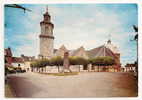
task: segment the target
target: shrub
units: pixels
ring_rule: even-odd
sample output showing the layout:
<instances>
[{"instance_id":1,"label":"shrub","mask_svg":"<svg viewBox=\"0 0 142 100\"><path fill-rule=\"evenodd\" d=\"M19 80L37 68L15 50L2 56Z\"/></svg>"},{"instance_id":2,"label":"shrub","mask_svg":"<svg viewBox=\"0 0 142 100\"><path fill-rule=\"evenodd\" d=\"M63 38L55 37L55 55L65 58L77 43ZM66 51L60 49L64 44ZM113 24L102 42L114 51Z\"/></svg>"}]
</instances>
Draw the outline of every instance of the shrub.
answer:
<instances>
[{"instance_id":1,"label":"shrub","mask_svg":"<svg viewBox=\"0 0 142 100\"><path fill-rule=\"evenodd\" d=\"M63 58L59 56L55 57L54 57L50 59L50 65L55 66L63 66Z\"/></svg>"},{"instance_id":2,"label":"shrub","mask_svg":"<svg viewBox=\"0 0 142 100\"><path fill-rule=\"evenodd\" d=\"M104 57L98 57L89 59L89 62L93 65L102 66L106 66L115 64L115 60L111 57L108 56Z\"/></svg>"}]
</instances>

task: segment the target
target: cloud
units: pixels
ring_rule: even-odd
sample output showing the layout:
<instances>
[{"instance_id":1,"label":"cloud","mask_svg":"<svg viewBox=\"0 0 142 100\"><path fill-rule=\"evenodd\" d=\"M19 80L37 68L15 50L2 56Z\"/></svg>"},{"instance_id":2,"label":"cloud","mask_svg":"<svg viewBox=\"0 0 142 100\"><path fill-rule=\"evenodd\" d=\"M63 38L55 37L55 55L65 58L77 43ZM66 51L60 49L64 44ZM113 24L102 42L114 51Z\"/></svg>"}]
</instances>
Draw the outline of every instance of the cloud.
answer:
<instances>
[{"instance_id":1,"label":"cloud","mask_svg":"<svg viewBox=\"0 0 142 100\"><path fill-rule=\"evenodd\" d=\"M15 56L20 56L22 54L30 56L37 56L39 52L39 48L38 50L39 46L39 41L38 34L34 33L26 33L28 34L23 34L25 35L21 34L17 36L15 36L15 39L18 39L18 41L16 40L14 41L19 42L23 43L23 44L16 47L14 53Z\"/></svg>"},{"instance_id":2,"label":"cloud","mask_svg":"<svg viewBox=\"0 0 142 100\"><path fill-rule=\"evenodd\" d=\"M105 44L103 43L108 39L108 35L110 34L114 34L114 33L118 35L119 34L123 31L123 27L122 29L121 26L123 23L118 20L119 15L118 15L115 13L109 14L109 17L107 13L108 12L102 11L103 12L97 11L95 11L93 15L90 16L94 16L89 18L87 17L83 17L76 19L71 17L69 21L68 19L66 20L65 18L65 24L60 27L55 27L54 33L57 39L57 40L61 42L61 44L56 44L56 47L59 47L62 43L66 43L68 40L70 42L66 44L70 47L69 48L69 49L74 48L74 49L78 47L80 45L85 44L87 48L87 49L92 48L96 45L97 46L101 44ZM62 36L66 37L64 38L60 37ZM88 47L87 45L86 43L88 43ZM73 46L69 46L70 45L74 45ZM65 41L67 41L66 42L62 42ZM68 38L71 37L70 39ZM122 38L121 36L120 38ZM75 23L72 23L73 22Z\"/></svg>"},{"instance_id":3,"label":"cloud","mask_svg":"<svg viewBox=\"0 0 142 100\"><path fill-rule=\"evenodd\" d=\"M55 39L54 44L54 48L58 48L63 44L69 49L76 49L80 47L81 46L83 46L88 50L104 44L109 38L108 35L111 34L111 36L112 42L118 46L122 55L121 57L124 62L126 62L126 58L130 60L129 57L132 55L137 55L132 50L130 44L131 44L129 40L133 37L134 33L130 32L134 29L130 28L133 24L135 24L138 22L135 22L137 18L135 17L138 15L134 15L135 11L135 9L130 9L125 12L126 11L121 11L121 7L117 7L117 5L116 5L110 9L110 8L105 7L108 5L103 6L97 5L99 6L89 5L75 5L73 6L71 5L67 7L67 5L49 5L49 12L51 16L51 21L54 25L54 33ZM43 15L45 12L45 6L41 5L39 6L29 6L33 11L34 12L29 12L25 15L27 16L23 19L27 19L22 22L23 27L28 30L20 32L24 34L19 34L14 36L15 39L9 41L14 41L14 43L18 42L23 44L17 46L15 51L14 52L15 55L25 54L26 55L37 56L39 53L39 39L38 35L40 34L40 24L39 24L43 19Z\"/></svg>"}]
</instances>

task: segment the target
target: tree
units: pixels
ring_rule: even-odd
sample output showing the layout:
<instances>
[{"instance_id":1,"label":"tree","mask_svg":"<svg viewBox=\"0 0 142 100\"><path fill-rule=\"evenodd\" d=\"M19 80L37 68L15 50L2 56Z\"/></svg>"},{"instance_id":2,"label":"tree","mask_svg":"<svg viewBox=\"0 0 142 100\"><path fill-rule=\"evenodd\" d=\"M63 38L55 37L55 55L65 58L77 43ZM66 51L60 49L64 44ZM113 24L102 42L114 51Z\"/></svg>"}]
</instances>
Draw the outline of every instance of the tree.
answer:
<instances>
[{"instance_id":1,"label":"tree","mask_svg":"<svg viewBox=\"0 0 142 100\"><path fill-rule=\"evenodd\" d=\"M89 60L92 65L97 65L102 66L106 65L104 66L112 65L116 62L115 61L112 57L106 56L104 57L98 57L90 59Z\"/></svg>"},{"instance_id":2,"label":"tree","mask_svg":"<svg viewBox=\"0 0 142 100\"><path fill-rule=\"evenodd\" d=\"M77 65L77 57L69 57L70 66L71 65Z\"/></svg>"},{"instance_id":3,"label":"tree","mask_svg":"<svg viewBox=\"0 0 142 100\"><path fill-rule=\"evenodd\" d=\"M36 69L36 71L41 71L38 69L42 68L42 72L43 72L43 68L45 68L48 64L49 66L49 60L47 59L39 59L41 60L36 60L32 62L30 66L33 72L33 69Z\"/></svg>"},{"instance_id":4,"label":"tree","mask_svg":"<svg viewBox=\"0 0 142 100\"><path fill-rule=\"evenodd\" d=\"M77 57L77 64L79 65L83 65L83 69L86 70L87 70L87 66L89 62L88 61L88 60L82 57Z\"/></svg>"},{"instance_id":5,"label":"tree","mask_svg":"<svg viewBox=\"0 0 142 100\"><path fill-rule=\"evenodd\" d=\"M42 68L42 73L45 67L46 69L46 66L50 65L49 64L49 60L47 59L43 59L39 61L39 65L41 66L38 67Z\"/></svg>"},{"instance_id":6,"label":"tree","mask_svg":"<svg viewBox=\"0 0 142 100\"><path fill-rule=\"evenodd\" d=\"M88 60L82 57L77 57L73 56L75 57L69 57L70 66L71 65L83 65L83 67L86 71L87 67L88 63L89 63Z\"/></svg>"},{"instance_id":7,"label":"tree","mask_svg":"<svg viewBox=\"0 0 142 100\"><path fill-rule=\"evenodd\" d=\"M55 57L54 57L50 59L50 65L53 65L54 67L54 65L58 67L58 73L59 71L59 67L62 66L63 66L63 58L59 56Z\"/></svg>"},{"instance_id":8,"label":"tree","mask_svg":"<svg viewBox=\"0 0 142 100\"><path fill-rule=\"evenodd\" d=\"M104 57L98 57L89 59L89 61L94 67L94 65L97 66L107 66L114 65L115 64L115 60L111 57L110 56L106 56Z\"/></svg>"},{"instance_id":9,"label":"tree","mask_svg":"<svg viewBox=\"0 0 142 100\"><path fill-rule=\"evenodd\" d=\"M115 64L115 60L111 57L108 56L104 57L104 65L106 66L110 66Z\"/></svg>"}]
</instances>

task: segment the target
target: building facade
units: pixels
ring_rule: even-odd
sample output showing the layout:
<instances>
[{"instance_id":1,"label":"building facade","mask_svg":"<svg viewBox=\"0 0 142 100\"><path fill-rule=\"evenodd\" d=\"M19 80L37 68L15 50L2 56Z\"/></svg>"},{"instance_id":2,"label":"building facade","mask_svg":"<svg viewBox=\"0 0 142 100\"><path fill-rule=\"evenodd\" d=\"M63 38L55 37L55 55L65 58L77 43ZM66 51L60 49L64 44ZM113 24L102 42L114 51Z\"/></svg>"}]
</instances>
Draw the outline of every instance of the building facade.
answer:
<instances>
[{"instance_id":1,"label":"building facade","mask_svg":"<svg viewBox=\"0 0 142 100\"><path fill-rule=\"evenodd\" d=\"M120 61L120 52L117 46L112 43L110 39L109 39L106 44L105 43L106 48L110 49L114 54L115 56L115 60L118 66L121 66Z\"/></svg>"},{"instance_id":2,"label":"building facade","mask_svg":"<svg viewBox=\"0 0 142 100\"><path fill-rule=\"evenodd\" d=\"M22 54L20 57L15 57L13 56L11 48L9 48L11 47L7 48L4 50L5 62L5 67L19 67L23 69L28 71L29 69L30 71L30 63L35 60L35 57L34 56L30 57L32 56L26 56Z\"/></svg>"},{"instance_id":3,"label":"building facade","mask_svg":"<svg viewBox=\"0 0 142 100\"><path fill-rule=\"evenodd\" d=\"M48 8L47 7L46 12L43 16L44 17L43 21L40 22L41 32L40 36L39 34L40 42L40 52L39 57L42 58L49 58L53 57L53 50L54 46L53 48L54 41L53 30L54 26L51 22L51 17L48 12Z\"/></svg>"},{"instance_id":4,"label":"building facade","mask_svg":"<svg viewBox=\"0 0 142 100\"><path fill-rule=\"evenodd\" d=\"M4 50L5 62L7 66L11 66L12 62L12 58L13 56L11 50L11 48L9 47L5 49Z\"/></svg>"}]
</instances>

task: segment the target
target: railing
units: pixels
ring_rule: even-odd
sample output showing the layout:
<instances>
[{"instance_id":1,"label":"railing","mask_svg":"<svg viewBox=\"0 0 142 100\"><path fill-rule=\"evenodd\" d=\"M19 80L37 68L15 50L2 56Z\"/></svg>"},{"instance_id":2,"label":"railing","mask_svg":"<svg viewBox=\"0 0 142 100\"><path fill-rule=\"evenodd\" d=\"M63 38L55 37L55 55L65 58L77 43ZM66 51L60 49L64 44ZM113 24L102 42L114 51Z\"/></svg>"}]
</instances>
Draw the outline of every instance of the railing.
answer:
<instances>
[{"instance_id":1,"label":"railing","mask_svg":"<svg viewBox=\"0 0 142 100\"><path fill-rule=\"evenodd\" d=\"M127 67L123 68L115 66L93 66L87 67L86 71L82 65L71 65L70 68L72 71L79 72L136 72L136 68L134 67ZM39 69L35 68L32 70L35 72L48 72L46 73L55 72L60 72L62 70L62 66L59 67L59 70L57 66L47 66L43 68L37 68Z\"/></svg>"}]
</instances>

